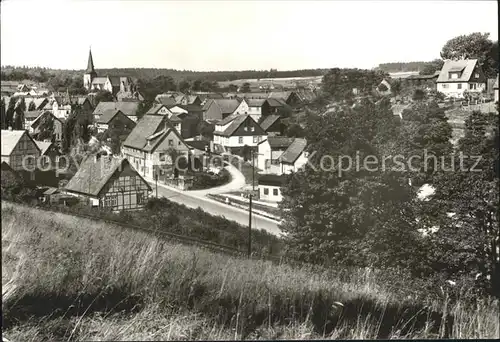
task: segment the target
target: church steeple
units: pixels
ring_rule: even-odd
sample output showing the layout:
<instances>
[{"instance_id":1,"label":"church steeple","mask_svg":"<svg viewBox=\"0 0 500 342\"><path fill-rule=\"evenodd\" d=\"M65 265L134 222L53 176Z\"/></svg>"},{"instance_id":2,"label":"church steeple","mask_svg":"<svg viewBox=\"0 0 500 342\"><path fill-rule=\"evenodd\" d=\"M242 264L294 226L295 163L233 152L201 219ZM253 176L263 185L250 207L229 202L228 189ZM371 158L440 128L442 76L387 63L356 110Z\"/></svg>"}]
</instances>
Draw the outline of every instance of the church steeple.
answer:
<instances>
[{"instance_id":1,"label":"church steeple","mask_svg":"<svg viewBox=\"0 0 500 342\"><path fill-rule=\"evenodd\" d=\"M93 61L91 50L90 48L89 50L88 64L87 66L86 73L95 73Z\"/></svg>"}]
</instances>

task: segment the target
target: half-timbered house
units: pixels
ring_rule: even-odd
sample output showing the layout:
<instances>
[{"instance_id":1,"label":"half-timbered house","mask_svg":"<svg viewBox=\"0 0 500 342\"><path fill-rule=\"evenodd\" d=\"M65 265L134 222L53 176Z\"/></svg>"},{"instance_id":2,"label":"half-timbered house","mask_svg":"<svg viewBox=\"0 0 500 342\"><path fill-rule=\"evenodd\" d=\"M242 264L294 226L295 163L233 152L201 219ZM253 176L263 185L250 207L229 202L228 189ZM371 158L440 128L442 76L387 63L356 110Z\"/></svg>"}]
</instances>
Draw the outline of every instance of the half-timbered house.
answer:
<instances>
[{"instance_id":1,"label":"half-timbered house","mask_svg":"<svg viewBox=\"0 0 500 342\"><path fill-rule=\"evenodd\" d=\"M151 190L150 186L139 174L133 167L126 158L117 158L110 156L90 156L85 159L75 175L74 175L63 190L67 193L85 199L93 206L118 211L140 210L144 208Z\"/></svg>"}]
</instances>

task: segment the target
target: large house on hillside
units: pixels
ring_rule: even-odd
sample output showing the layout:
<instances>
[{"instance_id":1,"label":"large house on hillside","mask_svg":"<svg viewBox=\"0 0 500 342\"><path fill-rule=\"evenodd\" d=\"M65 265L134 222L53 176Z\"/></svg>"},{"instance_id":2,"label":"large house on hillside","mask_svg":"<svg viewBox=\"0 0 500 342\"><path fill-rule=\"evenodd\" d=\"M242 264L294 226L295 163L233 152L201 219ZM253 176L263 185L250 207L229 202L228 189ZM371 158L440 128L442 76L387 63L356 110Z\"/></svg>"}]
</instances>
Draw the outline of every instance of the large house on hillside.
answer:
<instances>
[{"instance_id":1,"label":"large house on hillside","mask_svg":"<svg viewBox=\"0 0 500 342\"><path fill-rule=\"evenodd\" d=\"M450 97L461 98L464 96L464 91L479 93L486 89L486 79L484 74L478 63L478 59L467 59L463 60L446 60L436 81L438 91Z\"/></svg>"},{"instance_id":2,"label":"large house on hillside","mask_svg":"<svg viewBox=\"0 0 500 342\"><path fill-rule=\"evenodd\" d=\"M190 148L186 144L166 115L155 115L147 114L137 122L137 124L122 145L122 153L138 171L142 175L150 179L154 178L156 174L160 175L164 174L164 166L172 166L171 153L173 151L179 155L187 155Z\"/></svg>"},{"instance_id":3,"label":"large house on hillside","mask_svg":"<svg viewBox=\"0 0 500 342\"><path fill-rule=\"evenodd\" d=\"M224 146L229 153L238 154L245 145L255 149L259 142L265 139L267 134L253 118L249 115L242 115L236 114L222 120L215 125L215 129L213 133L214 137L214 143Z\"/></svg>"},{"instance_id":4,"label":"large house on hillside","mask_svg":"<svg viewBox=\"0 0 500 342\"><path fill-rule=\"evenodd\" d=\"M89 200L91 205L97 207L110 209L114 211L131 210L136 210L143 209L147 202L151 187L131 165L127 159L107 156L89 156L82 163L77 172L68 183L62 191L72 195Z\"/></svg>"}]
</instances>

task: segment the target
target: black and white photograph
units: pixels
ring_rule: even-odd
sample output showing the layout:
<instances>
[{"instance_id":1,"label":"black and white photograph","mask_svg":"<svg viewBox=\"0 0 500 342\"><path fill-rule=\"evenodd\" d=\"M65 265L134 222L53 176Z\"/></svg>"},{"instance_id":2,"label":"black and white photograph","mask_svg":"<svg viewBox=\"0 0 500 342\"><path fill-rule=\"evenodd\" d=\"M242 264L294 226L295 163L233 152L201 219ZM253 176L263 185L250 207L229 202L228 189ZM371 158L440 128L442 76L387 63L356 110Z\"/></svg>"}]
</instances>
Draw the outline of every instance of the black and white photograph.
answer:
<instances>
[{"instance_id":1,"label":"black and white photograph","mask_svg":"<svg viewBox=\"0 0 500 342\"><path fill-rule=\"evenodd\" d=\"M498 9L497 1L285 0L4 0L0 2L2 342L53 341L376 340L500 339L500 157Z\"/></svg>"}]
</instances>

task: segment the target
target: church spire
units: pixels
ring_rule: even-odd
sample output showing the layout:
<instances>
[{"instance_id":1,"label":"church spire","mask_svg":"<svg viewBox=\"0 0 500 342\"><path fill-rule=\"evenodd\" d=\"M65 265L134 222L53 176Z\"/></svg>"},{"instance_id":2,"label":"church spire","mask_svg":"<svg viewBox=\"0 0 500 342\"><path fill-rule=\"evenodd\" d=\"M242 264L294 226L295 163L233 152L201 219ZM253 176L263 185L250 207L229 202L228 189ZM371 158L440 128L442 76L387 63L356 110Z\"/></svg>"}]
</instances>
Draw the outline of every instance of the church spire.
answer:
<instances>
[{"instance_id":1,"label":"church spire","mask_svg":"<svg viewBox=\"0 0 500 342\"><path fill-rule=\"evenodd\" d=\"M86 71L86 73L95 73L93 61L91 50L89 47L89 52L88 63Z\"/></svg>"}]
</instances>

